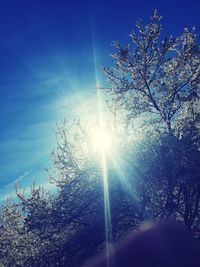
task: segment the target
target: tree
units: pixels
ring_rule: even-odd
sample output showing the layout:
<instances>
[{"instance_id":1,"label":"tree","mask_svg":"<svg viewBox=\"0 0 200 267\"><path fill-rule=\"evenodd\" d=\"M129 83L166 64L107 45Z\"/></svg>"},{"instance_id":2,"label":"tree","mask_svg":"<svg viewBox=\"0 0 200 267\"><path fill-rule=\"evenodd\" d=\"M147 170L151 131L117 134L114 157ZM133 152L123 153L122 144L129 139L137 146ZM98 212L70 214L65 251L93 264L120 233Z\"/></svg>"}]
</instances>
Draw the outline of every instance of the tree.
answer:
<instances>
[{"instance_id":1,"label":"tree","mask_svg":"<svg viewBox=\"0 0 200 267\"><path fill-rule=\"evenodd\" d=\"M130 35L132 41L132 45L121 46L119 42L112 43L118 51L112 55L115 63L113 67L104 67L103 70L107 76L112 87L107 89L112 96L112 104L116 108L125 110L129 114L128 119L134 119L139 116L147 116L149 121L157 123L156 127L163 127L170 132L176 129L177 119L186 107L199 100L200 76L200 57L197 38L194 28L191 32L186 26L182 34L176 37L170 36L161 41L161 34L162 26L160 23L161 18L156 9L154 13L150 18L150 23L144 26L141 19L136 24L139 34L133 31Z\"/></svg>"},{"instance_id":2,"label":"tree","mask_svg":"<svg viewBox=\"0 0 200 267\"><path fill-rule=\"evenodd\" d=\"M200 155L199 150L200 116L199 102L200 76L200 55L197 37L194 27L191 32L186 26L182 34L176 37L171 36L163 39L161 34L162 26L160 22L161 18L156 9L150 19L150 23L144 26L141 19L136 24L139 33L133 32L130 35L132 43L124 46L117 42L113 42L117 52L112 55L114 62L114 67L104 67L103 69L112 87L104 89L112 96L109 105L112 110L125 112L127 125L137 121L136 126L140 127L146 134L135 155L136 148L132 146L130 153L126 155L128 161L135 171L133 175L139 177L133 187L140 210L141 218L152 218L157 219L172 216L177 219L183 221L188 228L198 228L196 224L199 220L199 204L200 180L199 173ZM138 159L133 161L133 157Z\"/></svg>"},{"instance_id":3,"label":"tree","mask_svg":"<svg viewBox=\"0 0 200 267\"><path fill-rule=\"evenodd\" d=\"M33 232L28 230L24 222L25 218L21 209L20 204L12 203L9 199L2 208L0 216L0 266L4 267L9 266L32 266L32 259L38 255L40 251L42 246L40 237ZM40 246L37 245L40 244Z\"/></svg>"},{"instance_id":4,"label":"tree","mask_svg":"<svg viewBox=\"0 0 200 267\"><path fill-rule=\"evenodd\" d=\"M102 69L107 75L111 85L108 91L112 96L109 105L115 116L114 132L121 136L116 136L118 146L117 153L107 160L108 165L107 172L109 187L110 215L113 240L117 240L129 231L138 229L145 220L151 220L155 221L172 217L186 225L193 233L196 238L200 239L200 164L199 117L200 57L196 35L194 30L190 31L186 26L180 37L168 37L161 41L161 17L156 10L145 27L140 19L137 24L139 35L132 31L131 36L133 47L129 44L124 47L117 42L113 43L118 52L113 55L116 66ZM56 193L47 193L42 187L33 185L29 196L25 195L17 189L18 203L8 202L2 207L0 215L0 266L82 266L85 261L106 247L105 219L106 215L105 209L104 184L100 165L97 161L98 155L91 155L90 135L88 128L83 126L79 121L71 123L65 121L57 129L57 145L52 154L52 169L47 170L49 179L57 188ZM119 111L124 113L118 116Z\"/></svg>"}]
</instances>

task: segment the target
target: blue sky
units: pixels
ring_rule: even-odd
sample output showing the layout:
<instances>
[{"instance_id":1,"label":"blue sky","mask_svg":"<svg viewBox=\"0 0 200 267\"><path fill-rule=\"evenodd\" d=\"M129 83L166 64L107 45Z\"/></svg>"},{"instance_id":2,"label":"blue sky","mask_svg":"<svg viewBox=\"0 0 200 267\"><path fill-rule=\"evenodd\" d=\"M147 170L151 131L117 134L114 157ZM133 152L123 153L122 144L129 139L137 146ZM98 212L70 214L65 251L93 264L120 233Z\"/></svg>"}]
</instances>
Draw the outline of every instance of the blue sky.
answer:
<instances>
[{"instance_id":1,"label":"blue sky","mask_svg":"<svg viewBox=\"0 0 200 267\"><path fill-rule=\"evenodd\" d=\"M79 0L75 1L44 1L33 1L7 0L0 2L0 106L1 110L0 117L0 148L1 152L0 163L1 170L0 175L0 199L4 199L13 189L14 182L18 179L23 187L28 187L36 177L40 184L48 181L44 168L49 166L49 153L55 145L55 136L54 131L57 125L64 117L73 118L81 117L83 108L88 108L88 104L84 105L88 99L92 98L95 85L95 74L93 48L95 46L97 66L110 64L109 54L112 50L111 44L113 40L119 40L123 43L127 43L129 32L133 29L138 18L143 18L145 22L156 7L164 17L164 34L179 34L185 25L191 26L195 25L198 33L200 30L200 4L198 0L182 1L145 0L135 1L128 0L118 1L114 0L88 1ZM92 99L90 103L92 109Z\"/></svg>"}]
</instances>

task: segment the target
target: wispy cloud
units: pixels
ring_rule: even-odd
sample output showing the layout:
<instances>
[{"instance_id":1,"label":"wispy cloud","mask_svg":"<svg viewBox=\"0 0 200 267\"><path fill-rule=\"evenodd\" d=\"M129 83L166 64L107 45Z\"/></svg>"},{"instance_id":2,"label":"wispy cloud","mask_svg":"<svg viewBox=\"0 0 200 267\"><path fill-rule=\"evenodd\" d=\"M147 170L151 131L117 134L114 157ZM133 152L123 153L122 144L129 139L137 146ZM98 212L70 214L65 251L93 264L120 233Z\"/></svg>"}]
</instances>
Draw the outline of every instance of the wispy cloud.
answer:
<instances>
[{"instance_id":1,"label":"wispy cloud","mask_svg":"<svg viewBox=\"0 0 200 267\"><path fill-rule=\"evenodd\" d=\"M20 190L24 190L25 195L29 195L30 194L31 186L35 182L37 186L41 186L42 187L46 190L52 192L56 191L56 187L53 183L49 183L48 177L46 173L43 168L40 167L38 168L31 169L26 171L20 175L13 181L10 183L5 185L0 188L0 202L2 202L11 197L13 200L17 199L15 186L18 185Z\"/></svg>"}]
</instances>

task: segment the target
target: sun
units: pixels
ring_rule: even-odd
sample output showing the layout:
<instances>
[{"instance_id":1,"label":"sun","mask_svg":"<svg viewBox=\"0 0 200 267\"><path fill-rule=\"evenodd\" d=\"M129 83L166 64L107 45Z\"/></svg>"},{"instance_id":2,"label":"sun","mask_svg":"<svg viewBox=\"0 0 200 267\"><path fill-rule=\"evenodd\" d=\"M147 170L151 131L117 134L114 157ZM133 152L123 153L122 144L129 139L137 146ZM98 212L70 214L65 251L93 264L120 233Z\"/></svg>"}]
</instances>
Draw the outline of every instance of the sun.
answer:
<instances>
[{"instance_id":1,"label":"sun","mask_svg":"<svg viewBox=\"0 0 200 267\"><path fill-rule=\"evenodd\" d=\"M91 137L91 141L92 149L95 153L101 153L108 154L112 152L113 146L113 139L111 133L105 128L107 127L101 126L97 126L92 129Z\"/></svg>"}]
</instances>

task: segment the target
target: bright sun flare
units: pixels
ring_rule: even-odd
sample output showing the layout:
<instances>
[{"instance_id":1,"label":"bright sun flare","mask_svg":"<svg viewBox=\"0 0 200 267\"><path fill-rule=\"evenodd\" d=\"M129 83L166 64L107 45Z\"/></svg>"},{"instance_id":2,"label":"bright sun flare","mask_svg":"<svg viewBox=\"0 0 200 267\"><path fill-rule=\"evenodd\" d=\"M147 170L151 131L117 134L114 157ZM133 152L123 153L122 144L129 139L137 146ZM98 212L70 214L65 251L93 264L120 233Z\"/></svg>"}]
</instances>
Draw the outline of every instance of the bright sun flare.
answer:
<instances>
[{"instance_id":1,"label":"bright sun flare","mask_svg":"<svg viewBox=\"0 0 200 267\"><path fill-rule=\"evenodd\" d=\"M92 130L91 140L92 148L94 152L108 153L111 152L112 148L112 145L113 141L111 137L111 134L103 127L97 127Z\"/></svg>"}]
</instances>

